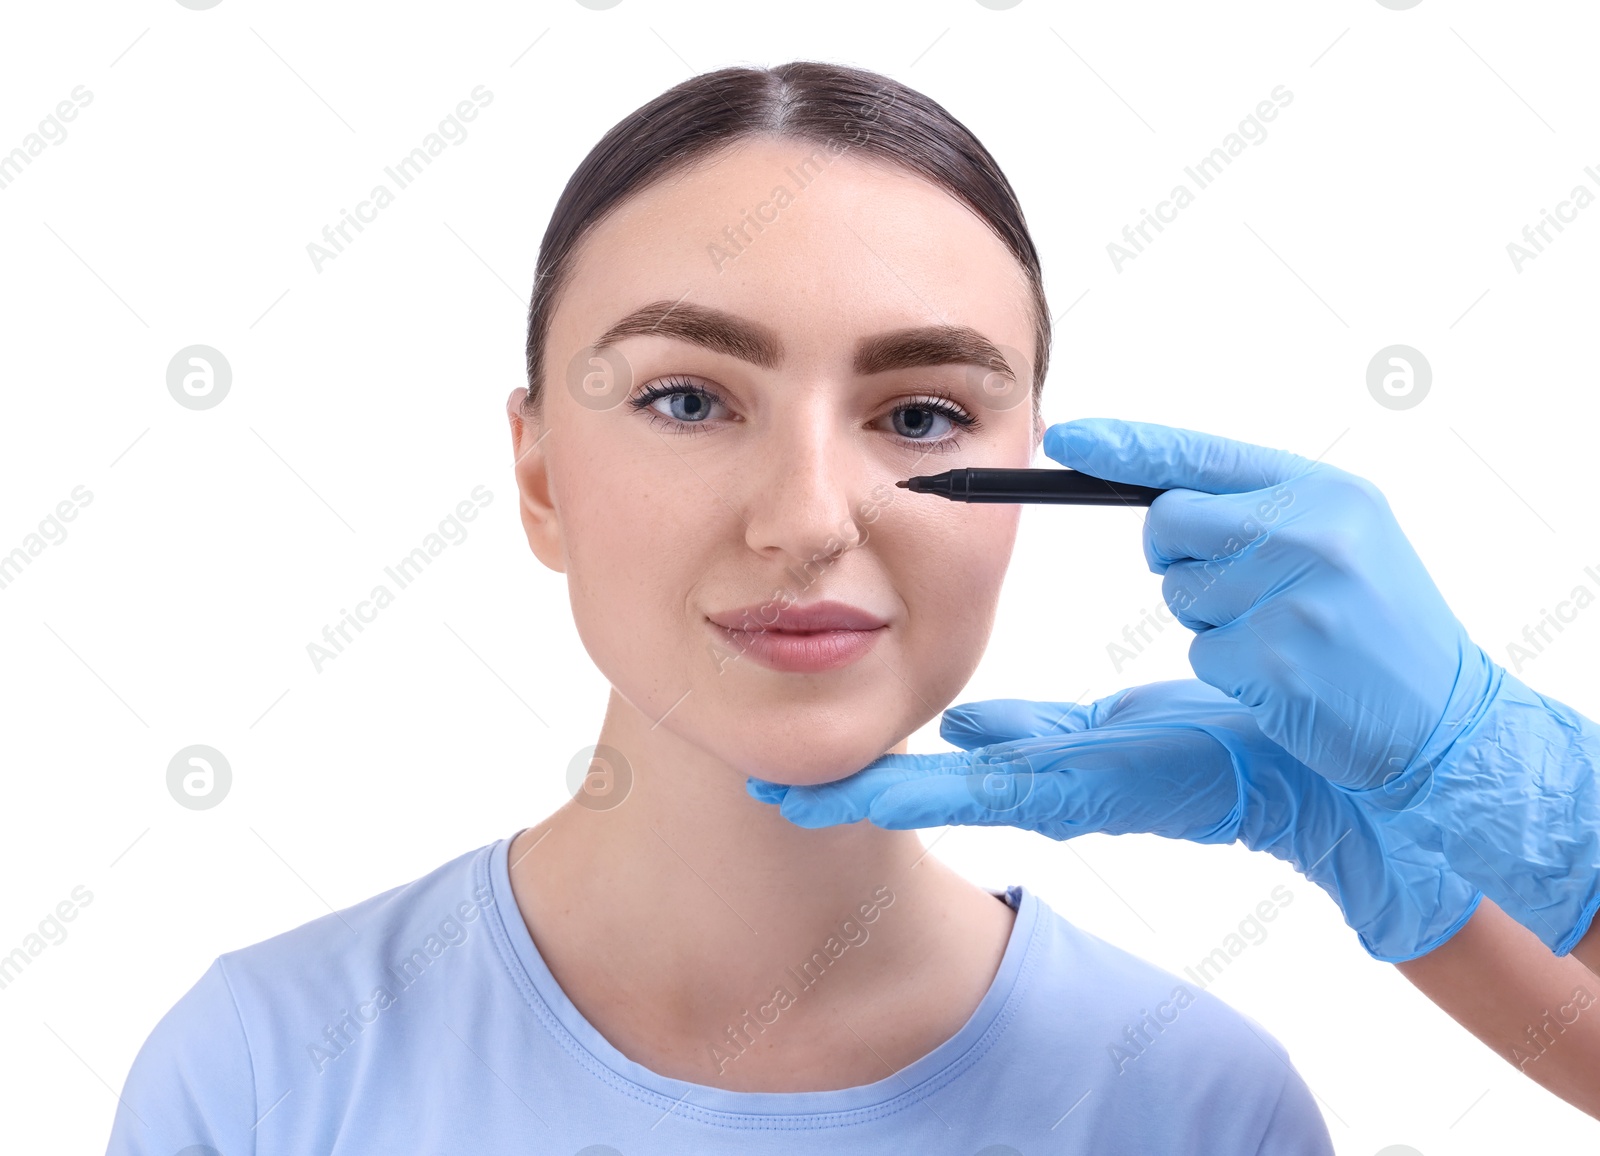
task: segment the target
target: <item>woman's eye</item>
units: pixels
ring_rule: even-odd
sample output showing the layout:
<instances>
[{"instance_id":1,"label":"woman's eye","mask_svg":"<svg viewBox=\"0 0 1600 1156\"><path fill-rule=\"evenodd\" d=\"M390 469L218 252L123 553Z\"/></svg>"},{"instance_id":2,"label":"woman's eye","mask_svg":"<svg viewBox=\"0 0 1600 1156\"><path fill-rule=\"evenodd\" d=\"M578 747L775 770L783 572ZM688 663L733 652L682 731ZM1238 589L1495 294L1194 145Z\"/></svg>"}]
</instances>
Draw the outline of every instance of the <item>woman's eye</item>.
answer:
<instances>
[{"instance_id":1,"label":"woman's eye","mask_svg":"<svg viewBox=\"0 0 1600 1156\"><path fill-rule=\"evenodd\" d=\"M651 387L629 403L635 411L649 411L653 421L658 417L675 426L694 426L704 424L714 409L719 406L726 408L716 396L699 386L677 381L667 381Z\"/></svg>"},{"instance_id":2,"label":"woman's eye","mask_svg":"<svg viewBox=\"0 0 1600 1156\"><path fill-rule=\"evenodd\" d=\"M929 448L956 448L963 440L961 433L979 428L980 422L947 399L930 398L917 400L896 407L890 415L894 432L909 441L922 443Z\"/></svg>"},{"instance_id":3,"label":"woman's eye","mask_svg":"<svg viewBox=\"0 0 1600 1156\"><path fill-rule=\"evenodd\" d=\"M948 434L955 427L951 416L926 406L913 405L897 408L892 414L895 431L902 436L915 440L936 440Z\"/></svg>"},{"instance_id":4,"label":"woman's eye","mask_svg":"<svg viewBox=\"0 0 1600 1156\"><path fill-rule=\"evenodd\" d=\"M696 391L681 391L659 396L651 401L651 408L657 412L686 423L698 423L704 421L716 403L708 394ZM660 405L662 401L667 403L664 411Z\"/></svg>"}]
</instances>

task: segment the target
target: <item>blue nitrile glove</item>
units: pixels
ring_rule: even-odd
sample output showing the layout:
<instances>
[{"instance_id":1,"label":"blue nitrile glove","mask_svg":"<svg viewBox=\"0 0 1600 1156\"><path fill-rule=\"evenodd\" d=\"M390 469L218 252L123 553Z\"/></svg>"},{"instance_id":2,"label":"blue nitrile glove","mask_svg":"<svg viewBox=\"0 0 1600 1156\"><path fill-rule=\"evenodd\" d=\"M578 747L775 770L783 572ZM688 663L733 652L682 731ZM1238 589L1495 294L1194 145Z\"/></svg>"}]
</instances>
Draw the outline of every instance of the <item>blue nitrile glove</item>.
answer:
<instances>
[{"instance_id":1,"label":"blue nitrile glove","mask_svg":"<svg viewBox=\"0 0 1600 1156\"><path fill-rule=\"evenodd\" d=\"M813 787L786 787L751 778L746 789L800 826L817 827L868 819L879 827L898 829L947 825L1011 825L1063 840L1082 834L1143 832L1203 843L1240 842L1286 861L1333 897L1369 954L1388 963L1408 960L1433 950L1462 927L1483 896L1449 869L1440 853L1424 851L1406 838L1398 824L1377 822L1361 805L1263 736L1245 707L1196 679L1133 686L1086 705L997 700L960 704L944 712L940 735L965 750L933 755L888 754L849 778Z\"/></svg>"},{"instance_id":2,"label":"blue nitrile glove","mask_svg":"<svg viewBox=\"0 0 1600 1156\"><path fill-rule=\"evenodd\" d=\"M1173 489L1155 499L1145 520L1144 549L1151 571L1163 574L1163 597L1184 624L1197 633L1188 653L1196 675L1245 704L1267 736L1331 781L1358 793L1374 811L1414 810L1412 836L1444 852L1453 867L1561 955L1583 938L1600 904L1600 728L1573 709L1530 690L1488 657L1453 615L1375 486L1345 471L1289 453L1179 428L1110 419L1081 419L1046 429L1045 454L1066 466L1115 481Z\"/></svg>"}]
</instances>

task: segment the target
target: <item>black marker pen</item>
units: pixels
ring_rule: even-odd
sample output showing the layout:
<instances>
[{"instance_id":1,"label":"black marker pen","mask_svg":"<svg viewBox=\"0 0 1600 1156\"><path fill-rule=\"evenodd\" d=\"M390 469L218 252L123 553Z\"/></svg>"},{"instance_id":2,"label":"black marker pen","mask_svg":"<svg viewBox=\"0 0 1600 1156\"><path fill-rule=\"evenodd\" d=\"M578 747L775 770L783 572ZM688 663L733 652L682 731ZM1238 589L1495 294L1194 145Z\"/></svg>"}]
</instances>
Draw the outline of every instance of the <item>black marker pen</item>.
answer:
<instances>
[{"instance_id":1,"label":"black marker pen","mask_svg":"<svg viewBox=\"0 0 1600 1156\"><path fill-rule=\"evenodd\" d=\"M933 493L954 501L1000 503L1031 503L1148 506L1164 489L1139 485L1114 482L1070 469L1000 468L969 467L952 469L941 474L918 476L896 482L897 486L914 492Z\"/></svg>"}]
</instances>

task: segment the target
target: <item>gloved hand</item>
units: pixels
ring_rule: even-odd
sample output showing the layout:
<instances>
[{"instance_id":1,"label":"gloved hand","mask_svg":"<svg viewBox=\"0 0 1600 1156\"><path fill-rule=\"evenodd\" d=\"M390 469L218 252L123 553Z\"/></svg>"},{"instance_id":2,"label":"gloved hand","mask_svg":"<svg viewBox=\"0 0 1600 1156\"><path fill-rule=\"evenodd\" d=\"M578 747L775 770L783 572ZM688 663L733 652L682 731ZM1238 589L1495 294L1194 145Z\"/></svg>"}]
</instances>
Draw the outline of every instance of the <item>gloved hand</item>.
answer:
<instances>
[{"instance_id":1,"label":"gloved hand","mask_svg":"<svg viewBox=\"0 0 1600 1156\"><path fill-rule=\"evenodd\" d=\"M1582 938L1600 905L1600 728L1570 708L1533 692L1490 659L1451 612L1378 490L1362 478L1287 452L1171 427L1109 419L1082 419L1049 427L1042 448L1056 462L1110 480L1173 489L1152 502L1145 522L1144 549L1150 569L1163 575L1163 596L1183 624L1197 632L1188 654L1196 675L1246 705L1266 736L1334 783L1358 792L1371 809L1414 810L1412 835L1444 853L1454 867L1560 955Z\"/></svg>"},{"instance_id":2,"label":"gloved hand","mask_svg":"<svg viewBox=\"0 0 1600 1156\"><path fill-rule=\"evenodd\" d=\"M783 815L800 826L817 827L868 819L879 827L898 829L956 824L1017 826L1063 840L1088 832L1145 832L1203 843L1239 842L1285 860L1332 897L1371 956L1396 963L1430 952L1462 927L1483 896L1448 868L1442 856L1410 843L1397 824L1377 824L1362 806L1264 736L1245 707L1195 679L1131 687L1086 705L997 700L961 704L945 711L940 734L963 751L931 755L886 754L850 778L813 787L786 787L751 778L746 787L755 798L779 804Z\"/></svg>"}]
</instances>

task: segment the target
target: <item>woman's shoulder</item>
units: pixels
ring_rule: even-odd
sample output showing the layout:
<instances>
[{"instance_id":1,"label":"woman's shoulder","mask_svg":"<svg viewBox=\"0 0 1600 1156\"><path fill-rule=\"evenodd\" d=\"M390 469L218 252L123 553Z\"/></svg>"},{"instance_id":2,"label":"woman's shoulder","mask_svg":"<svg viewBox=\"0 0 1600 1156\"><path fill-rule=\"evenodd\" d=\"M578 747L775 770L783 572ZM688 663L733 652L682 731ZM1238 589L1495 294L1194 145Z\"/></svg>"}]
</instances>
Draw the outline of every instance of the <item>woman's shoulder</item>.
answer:
<instances>
[{"instance_id":1,"label":"woman's shoulder","mask_svg":"<svg viewBox=\"0 0 1600 1156\"><path fill-rule=\"evenodd\" d=\"M1013 1047L1061 1056L1063 1040L1072 1040L1070 1065L1084 1086L1099 1088L1102 1101L1149 1102L1149 1096L1175 1097L1192 1106L1194 1118L1209 1118L1214 1110L1254 1118L1261 1129L1292 1114L1315 1132L1322 1128L1313 1097L1282 1044L1261 1025L1207 989L1213 974L1173 973L1072 924L1035 896L1036 909L1027 961L1018 983Z\"/></svg>"},{"instance_id":2,"label":"woman's shoulder","mask_svg":"<svg viewBox=\"0 0 1600 1156\"><path fill-rule=\"evenodd\" d=\"M304 1098L313 1088L332 1093L352 1076L360 1059L340 1059L360 1047L362 1032L400 998L414 1005L428 996L404 996L406 989L449 957L461 960L472 953L461 945L486 934L481 929L494 902L487 857L498 842L462 854L418 878L248 946L222 953L159 1019L141 1046L125 1081L109 1153L177 1151L199 1135L210 1135L223 1151L252 1151L258 1118L271 1106L261 1102L259 1082L296 1084ZM418 987L436 996L447 986L437 981ZM329 1071L341 1072L345 1080L319 1078ZM162 1148L155 1137L172 1139Z\"/></svg>"},{"instance_id":3,"label":"woman's shoulder","mask_svg":"<svg viewBox=\"0 0 1600 1156\"><path fill-rule=\"evenodd\" d=\"M366 975L375 960L397 964L418 953L434 959L469 936L471 928L494 904L487 858L497 844L491 843L463 853L419 877L249 945L222 953L216 961L236 992L257 982L279 988L287 978L333 980L346 973Z\"/></svg>"},{"instance_id":4,"label":"woman's shoulder","mask_svg":"<svg viewBox=\"0 0 1600 1156\"><path fill-rule=\"evenodd\" d=\"M174 1021L215 1022L218 1017L242 1021L247 1030L254 1021L282 1013L287 1005L311 999L325 1002L330 990L364 994L379 973L404 983L471 938L495 903L487 860L496 844L488 844L462 854L417 878L248 945L220 953L165 1017Z\"/></svg>"},{"instance_id":5,"label":"woman's shoulder","mask_svg":"<svg viewBox=\"0 0 1600 1156\"><path fill-rule=\"evenodd\" d=\"M1048 1004L1076 1016L1102 1019L1151 1014L1160 1024L1177 1023L1177 1017L1194 1009L1194 1018L1206 1020L1216 1026L1229 1025L1239 1031L1250 1032L1255 1024L1207 989L1216 974L1187 968L1181 976L1075 925L1033 895L1037 908L1033 932L1031 980L1036 997L1047 997Z\"/></svg>"}]
</instances>

